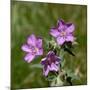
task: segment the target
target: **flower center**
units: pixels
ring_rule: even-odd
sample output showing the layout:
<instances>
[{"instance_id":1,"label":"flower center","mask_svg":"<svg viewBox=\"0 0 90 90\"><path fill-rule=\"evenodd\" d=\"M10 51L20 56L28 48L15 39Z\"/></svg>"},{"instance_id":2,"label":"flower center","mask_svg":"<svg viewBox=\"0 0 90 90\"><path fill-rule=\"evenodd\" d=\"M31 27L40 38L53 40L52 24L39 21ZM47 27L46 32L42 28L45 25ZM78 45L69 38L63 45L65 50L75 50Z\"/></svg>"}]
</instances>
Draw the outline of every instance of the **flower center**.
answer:
<instances>
[{"instance_id":1,"label":"flower center","mask_svg":"<svg viewBox=\"0 0 90 90\"><path fill-rule=\"evenodd\" d=\"M34 46L31 46L30 49L31 53L34 54L38 52L38 48Z\"/></svg>"},{"instance_id":2,"label":"flower center","mask_svg":"<svg viewBox=\"0 0 90 90\"><path fill-rule=\"evenodd\" d=\"M51 65L51 60L50 56L47 60L47 64L50 65Z\"/></svg>"},{"instance_id":3,"label":"flower center","mask_svg":"<svg viewBox=\"0 0 90 90\"><path fill-rule=\"evenodd\" d=\"M35 46L35 51L38 52L38 48L36 47Z\"/></svg>"},{"instance_id":4,"label":"flower center","mask_svg":"<svg viewBox=\"0 0 90 90\"><path fill-rule=\"evenodd\" d=\"M61 31L63 32L60 32L60 36L66 36L66 32L65 31Z\"/></svg>"},{"instance_id":5,"label":"flower center","mask_svg":"<svg viewBox=\"0 0 90 90\"><path fill-rule=\"evenodd\" d=\"M50 66L52 62L53 63L54 63L54 59L56 58L53 57L48 57L47 61Z\"/></svg>"},{"instance_id":6,"label":"flower center","mask_svg":"<svg viewBox=\"0 0 90 90\"><path fill-rule=\"evenodd\" d=\"M32 54L34 54L38 52L38 48L34 47L33 51L32 49Z\"/></svg>"},{"instance_id":7,"label":"flower center","mask_svg":"<svg viewBox=\"0 0 90 90\"><path fill-rule=\"evenodd\" d=\"M48 60L49 61L52 59L49 57Z\"/></svg>"}]
</instances>

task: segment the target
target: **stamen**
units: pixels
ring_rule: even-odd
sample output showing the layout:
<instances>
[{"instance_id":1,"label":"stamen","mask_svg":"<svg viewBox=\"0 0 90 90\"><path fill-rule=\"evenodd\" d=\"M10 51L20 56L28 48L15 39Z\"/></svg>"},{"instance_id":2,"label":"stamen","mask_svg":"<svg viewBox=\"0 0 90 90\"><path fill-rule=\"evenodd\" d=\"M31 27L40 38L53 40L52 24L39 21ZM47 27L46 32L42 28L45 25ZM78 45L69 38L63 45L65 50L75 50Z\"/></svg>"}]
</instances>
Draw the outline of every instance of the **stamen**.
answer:
<instances>
[{"instance_id":1,"label":"stamen","mask_svg":"<svg viewBox=\"0 0 90 90\"><path fill-rule=\"evenodd\" d=\"M66 32L65 31L61 31L63 32L60 32L60 36L66 36Z\"/></svg>"}]
</instances>

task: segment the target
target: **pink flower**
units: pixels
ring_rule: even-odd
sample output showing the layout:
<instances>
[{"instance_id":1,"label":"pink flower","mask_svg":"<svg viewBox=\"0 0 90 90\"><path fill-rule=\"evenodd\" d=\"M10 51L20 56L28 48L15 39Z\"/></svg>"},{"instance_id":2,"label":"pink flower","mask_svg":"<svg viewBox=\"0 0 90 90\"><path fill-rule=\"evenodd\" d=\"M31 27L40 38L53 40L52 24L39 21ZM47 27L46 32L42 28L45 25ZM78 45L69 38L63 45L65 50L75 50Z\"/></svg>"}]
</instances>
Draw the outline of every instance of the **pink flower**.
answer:
<instances>
[{"instance_id":1,"label":"pink flower","mask_svg":"<svg viewBox=\"0 0 90 90\"><path fill-rule=\"evenodd\" d=\"M44 67L43 68L43 73L46 77L50 71L56 71L56 73L59 69L59 64L61 59L57 56L55 54L53 51L49 51L46 57L42 59L41 63Z\"/></svg>"},{"instance_id":2,"label":"pink flower","mask_svg":"<svg viewBox=\"0 0 90 90\"><path fill-rule=\"evenodd\" d=\"M37 58L35 57L43 54L42 41L42 39L40 38L36 38L34 34L33 34L29 36L27 40L27 43L22 46L21 49L26 52L26 55L24 59L25 59L26 62L27 60L28 64L30 62L35 58Z\"/></svg>"},{"instance_id":3,"label":"pink flower","mask_svg":"<svg viewBox=\"0 0 90 90\"><path fill-rule=\"evenodd\" d=\"M62 20L58 20L58 24L56 28L51 28L50 33L53 37L55 37L58 44L61 45L62 45L66 42L73 42L74 40L73 32L75 29L75 28L74 24L70 23L66 23Z\"/></svg>"}]
</instances>

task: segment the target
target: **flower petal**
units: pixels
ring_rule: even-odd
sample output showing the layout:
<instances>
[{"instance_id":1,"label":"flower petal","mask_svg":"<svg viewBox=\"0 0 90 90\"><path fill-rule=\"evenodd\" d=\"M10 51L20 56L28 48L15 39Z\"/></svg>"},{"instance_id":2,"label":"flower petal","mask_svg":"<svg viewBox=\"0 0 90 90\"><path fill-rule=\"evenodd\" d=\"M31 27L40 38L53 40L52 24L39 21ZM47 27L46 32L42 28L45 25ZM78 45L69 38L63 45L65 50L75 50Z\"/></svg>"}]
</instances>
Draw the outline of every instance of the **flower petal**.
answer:
<instances>
[{"instance_id":1,"label":"flower petal","mask_svg":"<svg viewBox=\"0 0 90 90\"><path fill-rule=\"evenodd\" d=\"M46 58L44 58L41 60L41 64L44 65L46 64Z\"/></svg>"},{"instance_id":2,"label":"flower petal","mask_svg":"<svg viewBox=\"0 0 90 90\"><path fill-rule=\"evenodd\" d=\"M58 69L58 65L57 65L53 63L52 62L50 69L52 71L58 71L59 67Z\"/></svg>"},{"instance_id":3,"label":"flower petal","mask_svg":"<svg viewBox=\"0 0 90 90\"><path fill-rule=\"evenodd\" d=\"M55 64L59 64L61 60L61 58L56 56L56 59Z\"/></svg>"},{"instance_id":4,"label":"flower petal","mask_svg":"<svg viewBox=\"0 0 90 90\"><path fill-rule=\"evenodd\" d=\"M65 42L65 38L63 37L57 37L57 39L56 39L58 44L61 45Z\"/></svg>"},{"instance_id":5,"label":"flower petal","mask_svg":"<svg viewBox=\"0 0 90 90\"><path fill-rule=\"evenodd\" d=\"M67 27L66 32L68 33L72 33L75 29L75 28L74 24L70 23L71 24L67 24Z\"/></svg>"},{"instance_id":6,"label":"flower petal","mask_svg":"<svg viewBox=\"0 0 90 90\"><path fill-rule=\"evenodd\" d=\"M50 34L54 37L56 37L60 34L58 30L54 28L53 27L50 31Z\"/></svg>"},{"instance_id":7,"label":"flower petal","mask_svg":"<svg viewBox=\"0 0 90 90\"><path fill-rule=\"evenodd\" d=\"M38 48L42 48L42 39L39 38L38 40L37 38L36 45Z\"/></svg>"},{"instance_id":8,"label":"flower petal","mask_svg":"<svg viewBox=\"0 0 90 90\"><path fill-rule=\"evenodd\" d=\"M65 24L64 20L58 20L58 28L59 30L63 30L65 26Z\"/></svg>"},{"instance_id":9,"label":"flower petal","mask_svg":"<svg viewBox=\"0 0 90 90\"><path fill-rule=\"evenodd\" d=\"M36 44L36 38L34 34L33 34L29 36L27 42L30 46L31 45L35 46Z\"/></svg>"},{"instance_id":10,"label":"flower petal","mask_svg":"<svg viewBox=\"0 0 90 90\"><path fill-rule=\"evenodd\" d=\"M30 52L30 50L28 46L29 45L24 44L21 48L22 50L26 52Z\"/></svg>"},{"instance_id":11,"label":"flower petal","mask_svg":"<svg viewBox=\"0 0 90 90\"><path fill-rule=\"evenodd\" d=\"M39 49L36 54L37 55L43 55L43 49Z\"/></svg>"},{"instance_id":12,"label":"flower petal","mask_svg":"<svg viewBox=\"0 0 90 90\"><path fill-rule=\"evenodd\" d=\"M72 35L68 35L67 37L66 35L66 41L70 41L73 42L74 41L74 37Z\"/></svg>"},{"instance_id":13,"label":"flower petal","mask_svg":"<svg viewBox=\"0 0 90 90\"><path fill-rule=\"evenodd\" d=\"M43 73L46 77L47 76L49 72L49 66L47 66L46 70L44 67Z\"/></svg>"},{"instance_id":14,"label":"flower petal","mask_svg":"<svg viewBox=\"0 0 90 90\"><path fill-rule=\"evenodd\" d=\"M29 64L35 57L35 55L33 55L30 53L26 55L24 59L25 59L25 62L26 60Z\"/></svg>"}]
</instances>

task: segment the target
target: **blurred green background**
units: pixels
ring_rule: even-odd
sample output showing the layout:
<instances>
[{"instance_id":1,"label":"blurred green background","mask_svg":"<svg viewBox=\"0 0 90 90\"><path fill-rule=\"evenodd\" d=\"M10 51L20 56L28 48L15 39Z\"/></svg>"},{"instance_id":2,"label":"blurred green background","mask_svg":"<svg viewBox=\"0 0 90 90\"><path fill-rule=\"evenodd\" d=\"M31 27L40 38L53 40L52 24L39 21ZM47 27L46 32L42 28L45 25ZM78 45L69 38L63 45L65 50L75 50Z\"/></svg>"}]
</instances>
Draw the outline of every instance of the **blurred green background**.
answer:
<instances>
[{"instance_id":1,"label":"blurred green background","mask_svg":"<svg viewBox=\"0 0 90 90\"><path fill-rule=\"evenodd\" d=\"M74 23L76 27L75 32L75 36L77 37L78 47L77 45L74 51L75 51L76 56L74 57L68 54L66 57L65 68L72 71L73 72L79 76L79 80L75 80L73 81L73 85L82 85L87 84L87 6L82 5L56 4L45 3L35 2L28 2L12 1L11 6L11 87L14 88L31 88L48 87L49 85L49 83L42 74L42 69L34 67L31 66L35 63L39 63L42 57L40 57L36 59L31 63L29 64L26 62L25 62L23 58L24 58L25 54L21 49L22 44L25 43L28 36L33 33L38 36L41 36L48 39L50 37L48 33L50 29L52 26L56 26L57 20L61 18L65 20L67 22L69 21Z\"/></svg>"}]
</instances>

